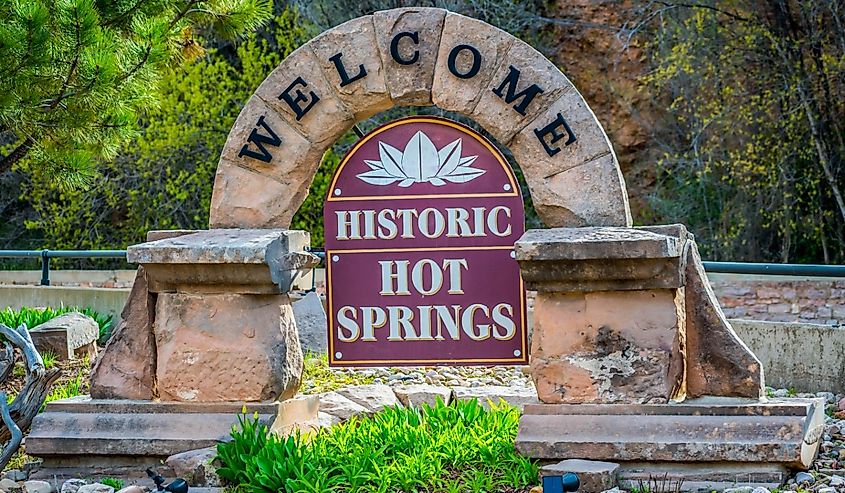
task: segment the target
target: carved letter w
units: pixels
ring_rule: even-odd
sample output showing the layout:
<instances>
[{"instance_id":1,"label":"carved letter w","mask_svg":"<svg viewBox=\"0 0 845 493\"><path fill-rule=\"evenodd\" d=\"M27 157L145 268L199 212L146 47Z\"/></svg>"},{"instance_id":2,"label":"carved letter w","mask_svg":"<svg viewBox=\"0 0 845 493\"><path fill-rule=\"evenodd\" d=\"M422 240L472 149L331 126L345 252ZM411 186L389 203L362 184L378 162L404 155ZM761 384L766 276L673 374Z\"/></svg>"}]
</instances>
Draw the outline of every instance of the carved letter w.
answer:
<instances>
[{"instance_id":1,"label":"carved letter w","mask_svg":"<svg viewBox=\"0 0 845 493\"><path fill-rule=\"evenodd\" d=\"M251 132L247 139L247 143L242 147L238 155L240 157L247 156L267 163L271 161L272 155L264 145L270 145L277 148L281 143L281 140L265 121L264 116L260 116L255 127ZM259 151L254 151L248 148L250 142L255 144ZM259 126L265 130L268 135L263 135L259 133Z\"/></svg>"}]
</instances>

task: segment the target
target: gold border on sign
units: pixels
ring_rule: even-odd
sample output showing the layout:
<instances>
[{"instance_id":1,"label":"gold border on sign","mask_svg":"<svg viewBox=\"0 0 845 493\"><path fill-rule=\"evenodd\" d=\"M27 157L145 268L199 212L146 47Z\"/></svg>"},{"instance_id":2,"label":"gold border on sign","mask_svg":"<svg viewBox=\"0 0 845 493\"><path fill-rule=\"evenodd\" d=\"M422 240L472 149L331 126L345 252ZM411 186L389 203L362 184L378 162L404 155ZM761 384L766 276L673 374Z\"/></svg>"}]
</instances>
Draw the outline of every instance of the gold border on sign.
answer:
<instances>
[{"instance_id":1,"label":"gold border on sign","mask_svg":"<svg viewBox=\"0 0 845 493\"><path fill-rule=\"evenodd\" d=\"M487 247L463 247L451 248L447 247L433 248L411 248L336 250L326 250L326 276L328 311L328 324L329 364L339 366L350 366L358 364L381 364L390 363L402 365L423 365L427 363L454 364L467 363L524 363L528 362L527 343L526 293L521 275L519 279L520 303L520 314L522 333L520 344L521 357L492 359L476 358L454 359L404 360L339 360L335 359L334 340L334 315L331 276L332 272L332 255L338 253L370 253L423 251L490 250L512 250L514 246L491 246Z\"/></svg>"},{"instance_id":2,"label":"gold border on sign","mask_svg":"<svg viewBox=\"0 0 845 493\"><path fill-rule=\"evenodd\" d=\"M351 150L347 152L343 160L335 172L328 194L327 202L335 202L359 200L384 200L407 199L445 198L474 198L497 197L519 197L519 190L512 169L496 147L491 144L486 138L470 128L448 119L428 116L422 117L413 116L393 121L375 129L359 140ZM510 192L496 193L456 194L397 195L385 196L334 196L333 192L336 188L336 184L345 166L354 154L367 142L377 135L391 128L410 123L433 123L452 127L473 138L489 150L502 168L508 178L511 188Z\"/></svg>"}]
</instances>

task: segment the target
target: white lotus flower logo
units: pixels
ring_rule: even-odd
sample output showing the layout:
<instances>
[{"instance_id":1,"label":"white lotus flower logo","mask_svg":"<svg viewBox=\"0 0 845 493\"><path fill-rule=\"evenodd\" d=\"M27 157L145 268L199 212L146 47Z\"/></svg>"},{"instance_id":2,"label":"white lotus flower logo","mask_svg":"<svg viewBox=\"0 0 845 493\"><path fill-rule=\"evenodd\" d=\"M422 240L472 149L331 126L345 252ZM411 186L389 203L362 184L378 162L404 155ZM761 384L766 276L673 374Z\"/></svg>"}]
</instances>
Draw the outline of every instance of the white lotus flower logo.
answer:
<instances>
[{"instance_id":1,"label":"white lotus flower logo","mask_svg":"<svg viewBox=\"0 0 845 493\"><path fill-rule=\"evenodd\" d=\"M457 139L438 150L427 135L419 130L409 141L403 151L383 142L379 142L380 161L364 160L371 170L356 176L365 182L374 185L389 185L399 180L399 187L408 187L415 183L430 183L436 186L443 186L447 181L453 183L465 183L484 174L485 170L470 167L478 156L461 157L462 139Z\"/></svg>"}]
</instances>

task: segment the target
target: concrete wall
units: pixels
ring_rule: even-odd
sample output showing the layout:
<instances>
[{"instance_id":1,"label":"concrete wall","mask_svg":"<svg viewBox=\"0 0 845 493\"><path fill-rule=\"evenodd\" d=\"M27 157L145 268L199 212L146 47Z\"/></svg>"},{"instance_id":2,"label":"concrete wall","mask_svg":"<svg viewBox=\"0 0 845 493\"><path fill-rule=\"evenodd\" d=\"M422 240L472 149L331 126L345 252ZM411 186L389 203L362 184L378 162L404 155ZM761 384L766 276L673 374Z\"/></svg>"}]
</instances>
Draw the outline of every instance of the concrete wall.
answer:
<instances>
[{"instance_id":1,"label":"concrete wall","mask_svg":"<svg viewBox=\"0 0 845 493\"><path fill-rule=\"evenodd\" d=\"M118 315L121 311L129 294L130 288L98 288L51 286L22 286L0 285L0 310L9 307L17 310L24 306L31 307L44 307L77 306L82 308L89 307L101 313L106 314Z\"/></svg>"},{"instance_id":2,"label":"concrete wall","mask_svg":"<svg viewBox=\"0 0 845 493\"><path fill-rule=\"evenodd\" d=\"M845 392L845 328L837 328L824 325L758 321L750 320L731 320L732 325L738 334L755 353L763 364L767 385L776 388L793 388L799 392L809 392L828 391L836 393Z\"/></svg>"}]
</instances>

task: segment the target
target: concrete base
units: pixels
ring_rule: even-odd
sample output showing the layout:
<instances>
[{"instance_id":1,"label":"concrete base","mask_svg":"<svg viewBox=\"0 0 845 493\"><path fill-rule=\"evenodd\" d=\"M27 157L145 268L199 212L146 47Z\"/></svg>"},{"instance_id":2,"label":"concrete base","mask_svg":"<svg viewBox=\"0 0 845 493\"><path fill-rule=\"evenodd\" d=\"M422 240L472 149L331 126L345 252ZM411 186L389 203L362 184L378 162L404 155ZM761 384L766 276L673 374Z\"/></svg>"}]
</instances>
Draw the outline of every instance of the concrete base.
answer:
<instances>
[{"instance_id":1,"label":"concrete base","mask_svg":"<svg viewBox=\"0 0 845 493\"><path fill-rule=\"evenodd\" d=\"M143 476L147 467L158 468L163 475L170 472L161 464L168 456L185 451L208 447L230 439L230 433L244 407L248 416L257 412L261 421L280 433L290 433L293 429L316 427L319 402L315 397L296 398L281 402L263 403L192 403L116 400L94 400L85 396L51 402L33 421L31 432L25 443L27 454L43 459L42 467L32 476L37 478L110 476L125 477Z\"/></svg>"},{"instance_id":2,"label":"concrete base","mask_svg":"<svg viewBox=\"0 0 845 493\"><path fill-rule=\"evenodd\" d=\"M807 469L817 454L823 432L824 404L823 399L788 399L765 402L740 402L735 399L706 398L679 404L653 405L528 405L521 419L515 447L523 454L533 458L554 460L571 459L603 460L622 464L619 475L620 483L642 480L647 483L649 476L660 477L666 472L670 478L691 482L684 489L691 488L693 482L744 482L767 485L783 482L787 468Z\"/></svg>"}]
</instances>

